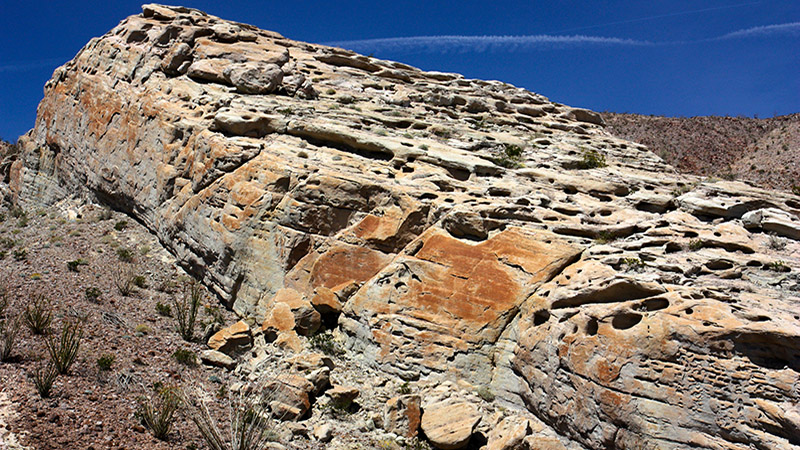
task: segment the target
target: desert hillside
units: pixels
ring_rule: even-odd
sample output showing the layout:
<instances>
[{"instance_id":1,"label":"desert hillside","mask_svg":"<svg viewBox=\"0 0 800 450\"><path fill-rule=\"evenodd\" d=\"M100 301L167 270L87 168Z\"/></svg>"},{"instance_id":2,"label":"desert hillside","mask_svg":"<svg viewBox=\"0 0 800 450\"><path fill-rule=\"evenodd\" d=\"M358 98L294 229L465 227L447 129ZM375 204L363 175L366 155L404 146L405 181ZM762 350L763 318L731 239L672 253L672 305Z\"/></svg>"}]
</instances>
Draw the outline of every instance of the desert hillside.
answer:
<instances>
[{"instance_id":1,"label":"desert hillside","mask_svg":"<svg viewBox=\"0 0 800 450\"><path fill-rule=\"evenodd\" d=\"M34 128L20 139L2 193L8 204L0 230L9 303L0 322L1 357L0 432L22 445L39 448L450 449L493 450L800 449L800 196L727 179L681 173L643 145L611 133L599 113L561 103L503 82L469 79L454 73L433 72L336 48L304 42L188 8L146 4L142 11L89 43L47 81ZM755 138L746 127L735 139L766 143L771 132ZM257 442L241 448L229 442L246 432Z\"/></svg>"},{"instance_id":2,"label":"desert hillside","mask_svg":"<svg viewBox=\"0 0 800 450\"><path fill-rule=\"evenodd\" d=\"M603 113L609 131L618 136L643 144L679 170L700 175L747 181L766 188L789 190L796 185L800 190L800 114L795 114L765 119L741 117L704 117L676 118L627 114Z\"/></svg>"}]
</instances>

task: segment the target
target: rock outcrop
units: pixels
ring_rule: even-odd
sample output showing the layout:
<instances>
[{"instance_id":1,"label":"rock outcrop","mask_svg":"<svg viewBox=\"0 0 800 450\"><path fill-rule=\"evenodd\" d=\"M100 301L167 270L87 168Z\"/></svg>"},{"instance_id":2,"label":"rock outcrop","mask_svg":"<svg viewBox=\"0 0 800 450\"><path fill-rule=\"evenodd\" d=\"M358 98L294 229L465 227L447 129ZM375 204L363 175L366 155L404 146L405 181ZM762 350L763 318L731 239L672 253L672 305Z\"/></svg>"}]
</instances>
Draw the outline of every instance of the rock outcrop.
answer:
<instances>
[{"instance_id":1,"label":"rock outcrop","mask_svg":"<svg viewBox=\"0 0 800 450\"><path fill-rule=\"evenodd\" d=\"M185 8L145 5L141 15L128 18L104 36L94 39L47 83L34 129L20 140L21 155L10 171L10 193L19 205L47 204L70 195L99 201L131 215L155 233L185 267L245 319L291 349L322 324L335 325L352 358L405 380L455 380L492 390L499 401L523 415L492 440L495 449L521 442L534 449L539 435L552 449L800 448L800 196L678 174L644 147L608 135L598 114L557 104L539 95L496 81L469 80L455 74L428 72L334 48L293 41L280 35ZM466 417L453 432L446 407L439 418L422 404L421 429L443 449L463 446L481 417L477 408L462 403ZM304 418L320 383L287 374L273 410L281 417ZM230 330L218 336L219 348L238 336L249 345L249 330Z\"/></svg>"}]
</instances>

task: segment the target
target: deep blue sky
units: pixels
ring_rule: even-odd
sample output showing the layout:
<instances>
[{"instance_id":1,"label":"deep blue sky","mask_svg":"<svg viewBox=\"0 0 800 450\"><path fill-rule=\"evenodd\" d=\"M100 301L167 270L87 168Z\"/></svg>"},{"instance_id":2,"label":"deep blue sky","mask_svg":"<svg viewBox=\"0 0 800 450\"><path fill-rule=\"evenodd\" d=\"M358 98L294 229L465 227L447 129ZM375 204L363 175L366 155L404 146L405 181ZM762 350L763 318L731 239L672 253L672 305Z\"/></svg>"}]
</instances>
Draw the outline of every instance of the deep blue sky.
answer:
<instances>
[{"instance_id":1,"label":"deep blue sky","mask_svg":"<svg viewBox=\"0 0 800 450\"><path fill-rule=\"evenodd\" d=\"M715 115L741 115L765 117L800 112L800 1L603 1L480 1L378 2L374 0L234 2L184 0L183 4L226 18L277 31L290 38L317 43L338 42L365 54L404 62L428 70L459 72L470 78L497 79L538 92L557 102L598 110L676 116ZM33 126L36 106L42 97L43 86L57 66L72 58L89 39L103 34L127 16L140 13L140 1L82 1L58 2L1 0L0 15L0 139L13 140ZM430 38L382 41L369 40L420 36L457 36L453 38ZM598 42L597 37L617 39Z\"/></svg>"}]
</instances>

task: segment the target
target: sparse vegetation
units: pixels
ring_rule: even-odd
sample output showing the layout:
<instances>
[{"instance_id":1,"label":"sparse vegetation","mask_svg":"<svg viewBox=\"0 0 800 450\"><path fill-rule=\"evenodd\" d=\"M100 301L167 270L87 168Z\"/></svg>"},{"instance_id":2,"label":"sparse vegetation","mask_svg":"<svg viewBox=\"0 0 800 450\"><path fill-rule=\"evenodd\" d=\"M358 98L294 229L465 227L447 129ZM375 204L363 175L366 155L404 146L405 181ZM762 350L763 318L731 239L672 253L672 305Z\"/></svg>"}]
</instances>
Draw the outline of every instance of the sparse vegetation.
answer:
<instances>
[{"instance_id":1,"label":"sparse vegetation","mask_svg":"<svg viewBox=\"0 0 800 450\"><path fill-rule=\"evenodd\" d=\"M787 245L786 241L782 238L774 234L770 234L768 238L767 244L768 248L773 250L780 251L785 249Z\"/></svg>"},{"instance_id":2,"label":"sparse vegetation","mask_svg":"<svg viewBox=\"0 0 800 450\"><path fill-rule=\"evenodd\" d=\"M598 244L606 244L615 241L617 238L615 234L611 232L603 230L597 233L595 237L595 242Z\"/></svg>"},{"instance_id":3,"label":"sparse vegetation","mask_svg":"<svg viewBox=\"0 0 800 450\"><path fill-rule=\"evenodd\" d=\"M32 333L36 335L42 335L47 333L51 324L52 320L51 306L48 300L43 295L38 295L33 297L31 301L27 306L23 314L23 320Z\"/></svg>"},{"instance_id":4,"label":"sparse vegetation","mask_svg":"<svg viewBox=\"0 0 800 450\"><path fill-rule=\"evenodd\" d=\"M172 357L179 363L188 367L194 367L198 365L197 360L196 354L192 351L187 349L179 348L173 353Z\"/></svg>"},{"instance_id":5,"label":"sparse vegetation","mask_svg":"<svg viewBox=\"0 0 800 450\"><path fill-rule=\"evenodd\" d=\"M116 359L115 355L111 354L105 354L97 359L97 366L99 370L104 372L111 370L112 366Z\"/></svg>"},{"instance_id":6,"label":"sparse vegetation","mask_svg":"<svg viewBox=\"0 0 800 450\"><path fill-rule=\"evenodd\" d=\"M79 259L67 261L67 265L68 269L69 270L73 272L78 272L79 266L86 265L89 263L85 260L80 258Z\"/></svg>"},{"instance_id":7,"label":"sparse vegetation","mask_svg":"<svg viewBox=\"0 0 800 450\"><path fill-rule=\"evenodd\" d=\"M646 266L644 262L641 258L624 258L622 261L623 265L625 265L627 270L636 272L640 272L644 270Z\"/></svg>"},{"instance_id":8,"label":"sparse vegetation","mask_svg":"<svg viewBox=\"0 0 800 450\"><path fill-rule=\"evenodd\" d=\"M32 371L31 376L36 389L41 398L48 398L50 397L53 385L58 373L52 362L48 362L47 364L38 366Z\"/></svg>"},{"instance_id":9,"label":"sparse vegetation","mask_svg":"<svg viewBox=\"0 0 800 450\"><path fill-rule=\"evenodd\" d=\"M0 319L0 361L6 362L10 360L13 349L17 339L20 326L20 321L15 318L13 319L4 317Z\"/></svg>"},{"instance_id":10,"label":"sparse vegetation","mask_svg":"<svg viewBox=\"0 0 800 450\"><path fill-rule=\"evenodd\" d=\"M134 264L124 263L119 263L112 271L111 277L120 295L127 296L133 292L135 285L134 281L137 275L137 268Z\"/></svg>"},{"instance_id":11,"label":"sparse vegetation","mask_svg":"<svg viewBox=\"0 0 800 450\"><path fill-rule=\"evenodd\" d=\"M114 228L117 231L121 231L127 228L128 226L128 222L124 220L123 220L115 223Z\"/></svg>"},{"instance_id":12,"label":"sparse vegetation","mask_svg":"<svg viewBox=\"0 0 800 450\"><path fill-rule=\"evenodd\" d=\"M408 382L406 381L400 385L398 389L398 393L401 395L407 395L411 393L411 389Z\"/></svg>"},{"instance_id":13,"label":"sparse vegetation","mask_svg":"<svg viewBox=\"0 0 800 450\"><path fill-rule=\"evenodd\" d=\"M45 340L46 346L52 362L59 374L67 374L77 357L83 335L83 325L82 321L68 321L63 322L60 337L50 336Z\"/></svg>"},{"instance_id":14,"label":"sparse vegetation","mask_svg":"<svg viewBox=\"0 0 800 450\"><path fill-rule=\"evenodd\" d=\"M160 315L166 317L172 317L172 313L170 305L159 302L157 302L156 305L156 312Z\"/></svg>"},{"instance_id":15,"label":"sparse vegetation","mask_svg":"<svg viewBox=\"0 0 800 450\"><path fill-rule=\"evenodd\" d=\"M800 195L800 185L792 185L791 188L791 192L795 195Z\"/></svg>"},{"instance_id":16,"label":"sparse vegetation","mask_svg":"<svg viewBox=\"0 0 800 450\"><path fill-rule=\"evenodd\" d=\"M765 265L767 269L772 271L779 272L790 272L791 269L784 261L778 260L770 262Z\"/></svg>"},{"instance_id":17,"label":"sparse vegetation","mask_svg":"<svg viewBox=\"0 0 800 450\"><path fill-rule=\"evenodd\" d=\"M186 342L191 342L194 338L194 330L198 312L203 296L203 289L201 285L192 279L191 281L184 283L181 295L177 295L173 297L174 316L176 323L176 330Z\"/></svg>"},{"instance_id":18,"label":"sparse vegetation","mask_svg":"<svg viewBox=\"0 0 800 450\"><path fill-rule=\"evenodd\" d=\"M274 392L263 384L253 389L243 389L240 394L229 400L230 414L230 441L225 438L217 421L212 414L208 406L208 395L202 390L197 388L192 392L184 392L182 396L187 416L195 425L206 443L211 450L262 450L266 448L269 442L276 440L273 421L270 417L269 405L274 396Z\"/></svg>"},{"instance_id":19,"label":"sparse vegetation","mask_svg":"<svg viewBox=\"0 0 800 450\"><path fill-rule=\"evenodd\" d=\"M704 247L704 242L700 239L694 239L690 241L688 246L690 250L698 250Z\"/></svg>"},{"instance_id":20,"label":"sparse vegetation","mask_svg":"<svg viewBox=\"0 0 800 450\"><path fill-rule=\"evenodd\" d=\"M116 251L119 260L126 263L132 263L134 260L134 251L127 248L118 248Z\"/></svg>"},{"instance_id":21,"label":"sparse vegetation","mask_svg":"<svg viewBox=\"0 0 800 450\"><path fill-rule=\"evenodd\" d=\"M146 427L155 438L166 441L175 421L178 410L181 403L177 390L173 387L164 387L159 389L155 396L149 397L140 397L138 401L138 407L136 415L144 426Z\"/></svg>"},{"instance_id":22,"label":"sparse vegetation","mask_svg":"<svg viewBox=\"0 0 800 450\"><path fill-rule=\"evenodd\" d=\"M504 144L499 156L494 159L495 164L507 168L522 168L521 157L523 152L522 148L517 145L511 144Z\"/></svg>"},{"instance_id":23,"label":"sparse vegetation","mask_svg":"<svg viewBox=\"0 0 800 450\"><path fill-rule=\"evenodd\" d=\"M84 290L84 295L87 300L93 303L99 303L102 293L99 288L95 287L89 287Z\"/></svg>"},{"instance_id":24,"label":"sparse vegetation","mask_svg":"<svg viewBox=\"0 0 800 450\"><path fill-rule=\"evenodd\" d=\"M313 348L320 351L324 354L334 356L343 354L344 350L334 341L333 334L329 331L322 331L310 337L309 341L312 347Z\"/></svg>"},{"instance_id":25,"label":"sparse vegetation","mask_svg":"<svg viewBox=\"0 0 800 450\"><path fill-rule=\"evenodd\" d=\"M583 170L606 167L607 163L606 164L605 156L593 149L590 149L583 152L581 161L578 164L578 168Z\"/></svg>"}]
</instances>

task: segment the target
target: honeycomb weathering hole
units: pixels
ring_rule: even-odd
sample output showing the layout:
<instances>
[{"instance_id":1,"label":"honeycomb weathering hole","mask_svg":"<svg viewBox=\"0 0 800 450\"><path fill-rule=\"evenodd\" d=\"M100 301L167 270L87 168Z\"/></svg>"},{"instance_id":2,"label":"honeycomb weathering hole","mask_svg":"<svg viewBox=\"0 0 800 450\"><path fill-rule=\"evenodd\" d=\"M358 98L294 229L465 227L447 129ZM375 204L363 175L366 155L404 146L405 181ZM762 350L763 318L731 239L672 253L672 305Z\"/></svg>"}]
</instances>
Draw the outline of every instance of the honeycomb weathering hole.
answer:
<instances>
[{"instance_id":1,"label":"honeycomb weathering hole","mask_svg":"<svg viewBox=\"0 0 800 450\"><path fill-rule=\"evenodd\" d=\"M616 316L612 319L612 325L615 329L620 330L624 330L629 329L638 324L642 319L642 315L634 313L624 313Z\"/></svg>"},{"instance_id":2,"label":"honeycomb weathering hole","mask_svg":"<svg viewBox=\"0 0 800 450\"><path fill-rule=\"evenodd\" d=\"M593 336L597 334L598 328L598 323L597 319L593 318L587 322L586 329L586 333L591 336Z\"/></svg>"},{"instance_id":3,"label":"honeycomb weathering hole","mask_svg":"<svg viewBox=\"0 0 800 450\"><path fill-rule=\"evenodd\" d=\"M655 311L664 309L669 306L669 300L662 298L654 298L652 299L648 299L643 301L640 305L640 310L651 312L649 311Z\"/></svg>"},{"instance_id":4,"label":"honeycomb weathering hole","mask_svg":"<svg viewBox=\"0 0 800 450\"><path fill-rule=\"evenodd\" d=\"M543 324L547 322L550 318L551 314L546 310L541 310L534 313L534 326L538 326Z\"/></svg>"}]
</instances>

